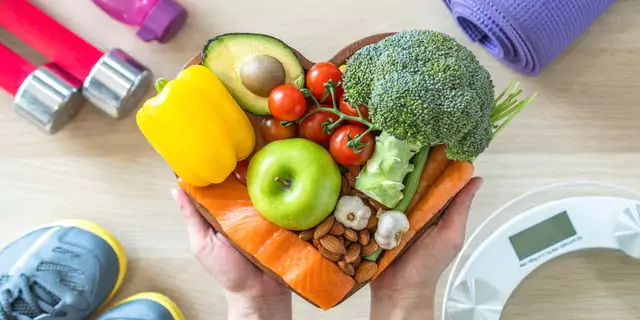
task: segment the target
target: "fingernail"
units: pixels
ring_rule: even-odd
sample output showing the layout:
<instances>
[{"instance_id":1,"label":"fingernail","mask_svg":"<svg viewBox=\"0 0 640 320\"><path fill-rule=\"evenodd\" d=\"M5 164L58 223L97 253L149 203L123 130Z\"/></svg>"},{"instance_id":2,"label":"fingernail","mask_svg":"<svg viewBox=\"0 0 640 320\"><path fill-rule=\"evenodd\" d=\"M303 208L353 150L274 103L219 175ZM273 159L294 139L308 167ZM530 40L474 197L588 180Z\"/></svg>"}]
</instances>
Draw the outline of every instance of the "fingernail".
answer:
<instances>
[{"instance_id":1,"label":"fingernail","mask_svg":"<svg viewBox=\"0 0 640 320\"><path fill-rule=\"evenodd\" d=\"M173 199L177 201L178 199L178 190L176 188L172 188L171 191L171 195Z\"/></svg>"}]
</instances>

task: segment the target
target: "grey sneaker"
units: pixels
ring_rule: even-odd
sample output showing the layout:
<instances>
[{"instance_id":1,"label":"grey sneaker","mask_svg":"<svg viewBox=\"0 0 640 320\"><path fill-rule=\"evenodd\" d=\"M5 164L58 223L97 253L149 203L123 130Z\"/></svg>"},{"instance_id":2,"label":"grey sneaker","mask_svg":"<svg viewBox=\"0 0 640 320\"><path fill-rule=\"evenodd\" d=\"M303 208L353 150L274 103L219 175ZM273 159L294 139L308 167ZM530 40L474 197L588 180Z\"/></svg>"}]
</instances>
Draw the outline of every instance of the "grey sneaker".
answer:
<instances>
[{"instance_id":1,"label":"grey sneaker","mask_svg":"<svg viewBox=\"0 0 640 320\"><path fill-rule=\"evenodd\" d=\"M7 245L0 253L0 320L25 320L29 319L46 320L78 320L88 318L98 309L109 301L120 287L126 271L126 255L120 243L106 230L91 222L79 220L68 220L54 223L34 230Z\"/></svg>"},{"instance_id":2,"label":"grey sneaker","mask_svg":"<svg viewBox=\"0 0 640 320\"><path fill-rule=\"evenodd\" d=\"M141 293L118 303L114 308L97 318L97 320L185 320L184 316L176 304L170 298L158 293Z\"/></svg>"}]
</instances>

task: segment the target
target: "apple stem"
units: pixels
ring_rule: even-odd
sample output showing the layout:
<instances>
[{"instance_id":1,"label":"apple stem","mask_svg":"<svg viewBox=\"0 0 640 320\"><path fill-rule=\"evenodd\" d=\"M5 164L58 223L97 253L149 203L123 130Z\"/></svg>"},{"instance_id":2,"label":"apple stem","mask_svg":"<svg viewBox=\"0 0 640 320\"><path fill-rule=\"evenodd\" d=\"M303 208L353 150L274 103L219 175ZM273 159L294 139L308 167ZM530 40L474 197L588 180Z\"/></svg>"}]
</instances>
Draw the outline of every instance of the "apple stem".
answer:
<instances>
[{"instance_id":1,"label":"apple stem","mask_svg":"<svg viewBox=\"0 0 640 320\"><path fill-rule=\"evenodd\" d=\"M281 183L282 185L282 186L287 188L291 186L291 181L287 179L282 179L279 177L277 177L276 176L275 181Z\"/></svg>"}]
</instances>

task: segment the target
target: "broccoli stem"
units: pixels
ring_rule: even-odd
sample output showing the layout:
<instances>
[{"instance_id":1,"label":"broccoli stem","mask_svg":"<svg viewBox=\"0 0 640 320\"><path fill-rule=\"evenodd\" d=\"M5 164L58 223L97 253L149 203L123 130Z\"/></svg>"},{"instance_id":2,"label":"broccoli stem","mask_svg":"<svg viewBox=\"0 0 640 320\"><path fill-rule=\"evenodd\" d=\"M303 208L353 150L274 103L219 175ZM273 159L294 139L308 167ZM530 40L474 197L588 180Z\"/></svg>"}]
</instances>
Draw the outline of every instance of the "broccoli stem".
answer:
<instances>
[{"instance_id":1,"label":"broccoli stem","mask_svg":"<svg viewBox=\"0 0 640 320\"><path fill-rule=\"evenodd\" d=\"M403 190L403 197L393 209L398 211L403 212L407 209L416 193L420 182L421 176L425 166L430 150L431 146L424 146L413 158L414 170L407 174L404 184L405 186Z\"/></svg>"}]
</instances>

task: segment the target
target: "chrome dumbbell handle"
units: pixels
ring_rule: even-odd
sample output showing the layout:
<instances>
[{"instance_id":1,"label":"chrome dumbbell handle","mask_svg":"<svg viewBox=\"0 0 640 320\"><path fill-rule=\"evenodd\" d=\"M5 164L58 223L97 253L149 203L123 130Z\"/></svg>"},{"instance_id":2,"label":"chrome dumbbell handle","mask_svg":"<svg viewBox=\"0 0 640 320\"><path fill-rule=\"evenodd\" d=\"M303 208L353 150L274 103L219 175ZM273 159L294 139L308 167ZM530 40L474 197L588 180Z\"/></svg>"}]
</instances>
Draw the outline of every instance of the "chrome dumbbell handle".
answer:
<instances>
[{"instance_id":1,"label":"chrome dumbbell handle","mask_svg":"<svg viewBox=\"0 0 640 320\"><path fill-rule=\"evenodd\" d=\"M16 112L47 134L55 134L77 115L85 101L80 91L82 85L80 81L71 76L54 64L48 64L37 67L0 43L0 86L14 97L13 107Z\"/></svg>"}]
</instances>

